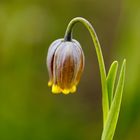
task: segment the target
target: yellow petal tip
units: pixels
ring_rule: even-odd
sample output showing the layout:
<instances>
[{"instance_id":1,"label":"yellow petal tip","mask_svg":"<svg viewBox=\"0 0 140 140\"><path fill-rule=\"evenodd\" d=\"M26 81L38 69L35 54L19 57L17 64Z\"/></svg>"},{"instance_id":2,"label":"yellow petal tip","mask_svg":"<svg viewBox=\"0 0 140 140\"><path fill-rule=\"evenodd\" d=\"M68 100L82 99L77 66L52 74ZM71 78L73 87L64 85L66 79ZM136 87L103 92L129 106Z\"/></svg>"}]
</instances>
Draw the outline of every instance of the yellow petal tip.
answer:
<instances>
[{"instance_id":1,"label":"yellow petal tip","mask_svg":"<svg viewBox=\"0 0 140 140\"><path fill-rule=\"evenodd\" d=\"M74 85L70 90L71 94L72 93L76 92L76 86Z\"/></svg>"},{"instance_id":2,"label":"yellow petal tip","mask_svg":"<svg viewBox=\"0 0 140 140\"><path fill-rule=\"evenodd\" d=\"M55 85L53 85L52 88L52 93L55 93L56 94L61 92L61 90L59 86Z\"/></svg>"},{"instance_id":3,"label":"yellow petal tip","mask_svg":"<svg viewBox=\"0 0 140 140\"><path fill-rule=\"evenodd\" d=\"M53 82L52 84L52 81L49 81L48 84L49 87L52 86Z\"/></svg>"},{"instance_id":4,"label":"yellow petal tip","mask_svg":"<svg viewBox=\"0 0 140 140\"><path fill-rule=\"evenodd\" d=\"M68 89L64 89L63 88L62 93L66 94L69 94L70 90Z\"/></svg>"},{"instance_id":5,"label":"yellow petal tip","mask_svg":"<svg viewBox=\"0 0 140 140\"><path fill-rule=\"evenodd\" d=\"M72 88L68 89L64 89L63 88L62 93L67 94L69 94L71 92L72 93L76 92L76 86L74 86L76 85L72 86Z\"/></svg>"}]
</instances>

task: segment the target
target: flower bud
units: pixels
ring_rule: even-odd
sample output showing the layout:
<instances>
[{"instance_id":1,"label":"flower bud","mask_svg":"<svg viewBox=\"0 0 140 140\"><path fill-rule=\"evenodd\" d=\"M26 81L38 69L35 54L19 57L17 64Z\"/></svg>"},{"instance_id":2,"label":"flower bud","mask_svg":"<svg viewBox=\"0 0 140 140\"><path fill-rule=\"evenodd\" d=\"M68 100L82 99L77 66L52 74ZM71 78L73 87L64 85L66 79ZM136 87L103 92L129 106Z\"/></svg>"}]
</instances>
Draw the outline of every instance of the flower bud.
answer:
<instances>
[{"instance_id":1,"label":"flower bud","mask_svg":"<svg viewBox=\"0 0 140 140\"><path fill-rule=\"evenodd\" d=\"M52 86L52 92L55 93L59 93L61 92L65 94L72 93L76 91L76 87L79 82L82 73L84 68L84 56L83 51L79 43L75 40L69 41L65 41L62 39L58 39L51 44L48 51L47 59L47 63L48 71L50 79L48 83L49 86Z\"/></svg>"}]
</instances>

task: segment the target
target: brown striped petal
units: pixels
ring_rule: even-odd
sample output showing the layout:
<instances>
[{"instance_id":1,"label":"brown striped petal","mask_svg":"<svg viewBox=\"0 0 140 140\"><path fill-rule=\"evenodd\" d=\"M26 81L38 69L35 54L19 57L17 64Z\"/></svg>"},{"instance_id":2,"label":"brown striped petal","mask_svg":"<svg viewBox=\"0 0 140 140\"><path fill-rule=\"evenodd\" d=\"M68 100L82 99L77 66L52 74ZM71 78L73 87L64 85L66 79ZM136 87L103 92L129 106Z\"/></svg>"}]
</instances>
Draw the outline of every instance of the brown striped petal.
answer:
<instances>
[{"instance_id":1,"label":"brown striped petal","mask_svg":"<svg viewBox=\"0 0 140 140\"><path fill-rule=\"evenodd\" d=\"M53 83L53 64L55 52L57 48L61 43L63 39L58 39L54 41L50 46L48 50L47 58L46 61L49 75L50 80L49 80L48 84L50 87Z\"/></svg>"}]
</instances>

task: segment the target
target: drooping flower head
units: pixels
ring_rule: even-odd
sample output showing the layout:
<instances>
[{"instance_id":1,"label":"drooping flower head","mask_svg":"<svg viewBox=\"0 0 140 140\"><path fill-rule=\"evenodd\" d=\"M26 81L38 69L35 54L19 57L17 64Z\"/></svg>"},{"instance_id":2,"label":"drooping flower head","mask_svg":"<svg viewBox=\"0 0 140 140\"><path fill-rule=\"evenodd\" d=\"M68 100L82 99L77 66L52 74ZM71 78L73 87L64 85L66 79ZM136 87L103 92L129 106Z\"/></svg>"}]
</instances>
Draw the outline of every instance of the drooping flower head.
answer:
<instances>
[{"instance_id":1,"label":"drooping flower head","mask_svg":"<svg viewBox=\"0 0 140 140\"><path fill-rule=\"evenodd\" d=\"M72 41L66 41L63 39L58 39L51 44L48 50L47 61L47 66L50 79L48 83L48 86L52 86L52 92L55 93L61 93L61 92L65 94L72 93L76 91L76 87L79 82L82 73L84 68L84 60L85 62L83 51L80 45L77 41L73 39Z\"/></svg>"}]
</instances>

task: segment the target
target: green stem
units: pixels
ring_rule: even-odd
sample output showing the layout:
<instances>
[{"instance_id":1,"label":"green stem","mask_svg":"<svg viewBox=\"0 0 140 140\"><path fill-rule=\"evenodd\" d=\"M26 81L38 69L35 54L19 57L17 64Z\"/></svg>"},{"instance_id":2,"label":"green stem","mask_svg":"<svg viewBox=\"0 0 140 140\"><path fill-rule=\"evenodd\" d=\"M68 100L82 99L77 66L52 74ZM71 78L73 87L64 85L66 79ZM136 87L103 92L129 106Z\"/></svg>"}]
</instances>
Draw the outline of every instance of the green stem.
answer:
<instances>
[{"instance_id":1,"label":"green stem","mask_svg":"<svg viewBox=\"0 0 140 140\"><path fill-rule=\"evenodd\" d=\"M103 122L104 126L107 119L107 117L109 110L108 95L107 86L106 77L106 73L104 61L100 45L98 38L94 29L90 23L85 19L80 17L79 17L72 19L68 25L65 35L64 40L67 41L72 41L72 32L74 25L78 22L82 23L88 30L89 31L93 41L95 48L98 60L100 72L101 77L102 91L102 100L103 116Z\"/></svg>"}]
</instances>

